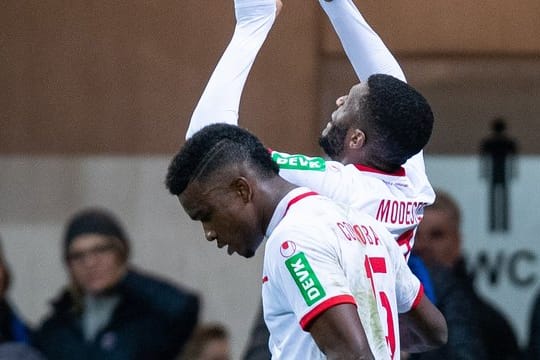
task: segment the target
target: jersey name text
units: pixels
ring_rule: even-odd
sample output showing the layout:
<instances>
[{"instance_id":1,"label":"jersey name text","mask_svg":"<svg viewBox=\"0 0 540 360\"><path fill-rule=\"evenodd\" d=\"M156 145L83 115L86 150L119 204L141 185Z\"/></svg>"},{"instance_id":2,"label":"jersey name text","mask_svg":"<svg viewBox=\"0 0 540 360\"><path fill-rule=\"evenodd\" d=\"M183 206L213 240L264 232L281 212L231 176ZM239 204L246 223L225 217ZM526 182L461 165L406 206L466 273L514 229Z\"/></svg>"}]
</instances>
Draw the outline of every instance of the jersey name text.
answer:
<instances>
[{"instance_id":1,"label":"jersey name text","mask_svg":"<svg viewBox=\"0 0 540 360\"><path fill-rule=\"evenodd\" d=\"M424 202L400 201L398 200L382 199L379 205L376 216L376 220L386 223L411 225L418 224L420 220L416 213L421 209L428 204Z\"/></svg>"}]
</instances>

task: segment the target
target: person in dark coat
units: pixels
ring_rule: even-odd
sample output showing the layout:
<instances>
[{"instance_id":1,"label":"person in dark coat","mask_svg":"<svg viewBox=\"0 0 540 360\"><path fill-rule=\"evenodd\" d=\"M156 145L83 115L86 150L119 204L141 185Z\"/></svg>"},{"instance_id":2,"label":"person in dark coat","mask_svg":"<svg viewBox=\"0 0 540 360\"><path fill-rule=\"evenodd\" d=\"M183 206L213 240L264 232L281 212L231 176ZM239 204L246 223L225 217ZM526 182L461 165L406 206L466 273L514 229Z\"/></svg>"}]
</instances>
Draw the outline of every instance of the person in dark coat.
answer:
<instances>
[{"instance_id":1,"label":"person in dark coat","mask_svg":"<svg viewBox=\"0 0 540 360\"><path fill-rule=\"evenodd\" d=\"M128 238L114 215L102 209L87 209L75 215L68 224L64 238L64 259L72 281L53 302L52 314L42 323L35 336L35 344L48 359L63 360L73 359L80 360L89 359L112 360L175 359L196 326L199 312L199 301L198 296L158 278L136 270L128 264L129 250Z\"/></svg>"},{"instance_id":2,"label":"person in dark coat","mask_svg":"<svg viewBox=\"0 0 540 360\"><path fill-rule=\"evenodd\" d=\"M473 285L473 280L467 272L462 252L460 228L461 215L459 207L451 196L441 190L437 190L434 204L426 208L416 236L416 242L413 252L424 260L430 269L434 284L437 300L436 306L440 307L448 322L449 340L447 345L439 349L439 355L431 358L436 359L477 359L486 358L492 360L506 360L521 359L521 353L514 330L506 317L487 300L478 294ZM431 355L427 353L414 358L425 360ZM445 351L454 354L462 354L449 357L440 355Z\"/></svg>"}]
</instances>

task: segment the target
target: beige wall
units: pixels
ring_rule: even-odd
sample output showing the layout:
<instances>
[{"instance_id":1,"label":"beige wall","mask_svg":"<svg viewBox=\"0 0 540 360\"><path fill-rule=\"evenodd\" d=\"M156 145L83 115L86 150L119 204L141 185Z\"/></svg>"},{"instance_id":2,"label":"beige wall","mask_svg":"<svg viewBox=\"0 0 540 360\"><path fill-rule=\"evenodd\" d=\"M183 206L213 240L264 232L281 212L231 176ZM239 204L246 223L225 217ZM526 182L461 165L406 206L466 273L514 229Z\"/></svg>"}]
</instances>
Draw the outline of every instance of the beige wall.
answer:
<instances>
[{"instance_id":1,"label":"beige wall","mask_svg":"<svg viewBox=\"0 0 540 360\"><path fill-rule=\"evenodd\" d=\"M538 19L540 12L540 3L535 0L525 0L512 2L499 0L477 1L458 0L448 1L402 0L384 0L382 1L355 1L378 33L387 41L391 48L400 53L413 55L424 54L479 54L538 55L540 51L540 23ZM323 47L327 52L340 52L339 46L328 26L325 27Z\"/></svg>"},{"instance_id":2,"label":"beige wall","mask_svg":"<svg viewBox=\"0 0 540 360\"><path fill-rule=\"evenodd\" d=\"M182 141L190 114L212 70L234 29L232 1L100 1L58 1L34 2L10 2L0 13L2 39L0 73L3 83L0 99L2 130L0 134L0 153L172 153ZM314 72L316 65L316 13L314 7L299 3L288 8L288 15L283 17L272 33L271 38L255 67L247 89L243 111L257 116L246 117L245 124L271 141L281 142L282 134L270 130L277 126L287 126L291 134L301 130L308 135L315 135L315 127L307 121L314 118L316 79ZM307 150L308 136L294 146L299 150Z\"/></svg>"},{"instance_id":3,"label":"beige wall","mask_svg":"<svg viewBox=\"0 0 540 360\"><path fill-rule=\"evenodd\" d=\"M46 2L8 2L0 14L0 75L3 90L0 94L0 153L22 153L41 154L108 153L121 154L172 153L182 141L190 114L213 67L231 35L234 21L231 2L222 0L84 2L55 0ZM444 69L479 58L502 60L493 72L485 74L491 82L501 74L513 75L514 67L505 65L505 59L523 59L533 63L529 70L535 75L540 53L540 3L533 0L511 3L500 1L473 3L464 1L432 2L414 0L388 1L358 2L366 16L394 51L406 61L406 70L422 67L420 72L436 73L438 81L423 87L420 73L410 76L428 96L443 98L456 71L441 71L441 63ZM286 1L285 8L260 55L249 80L242 104L241 122L263 138L266 143L293 151L317 152L315 139L320 127L320 117L327 117L329 110L318 101L327 102L345 91L352 82L334 84L327 74L348 74L340 46L316 2ZM538 81L530 84L526 73L514 84L521 92L510 91L506 81L499 82L496 87L514 103L526 91L529 97L538 96ZM464 120L447 111L452 105L452 96L442 104L435 100L434 108L444 118L450 118L459 123L447 130L451 132ZM522 128L531 126L530 119L537 119L538 109L531 109L529 117L516 118ZM471 93L470 104L481 98L487 85L481 77L477 92ZM432 150L438 152L457 150L434 141ZM480 122L493 116L489 110L477 115ZM527 151L538 152L538 146L527 146ZM436 64L424 60L437 56ZM475 86L469 78L466 87Z\"/></svg>"},{"instance_id":4,"label":"beige wall","mask_svg":"<svg viewBox=\"0 0 540 360\"><path fill-rule=\"evenodd\" d=\"M409 82L422 92L431 103L435 116L434 132L426 149L427 154L478 154L480 141L491 133L491 121L496 117L501 116L505 118L508 126L508 134L516 140L521 154L540 154L540 144L537 137L540 132L540 59L511 57L497 58L476 57L467 59L460 57L424 57L420 58L404 56L398 59L407 76ZM323 86L320 94L321 118L325 118L334 108L334 94L346 89L356 81L352 68L345 58L338 57L327 57L323 63Z\"/></svg>"}]
</instances>

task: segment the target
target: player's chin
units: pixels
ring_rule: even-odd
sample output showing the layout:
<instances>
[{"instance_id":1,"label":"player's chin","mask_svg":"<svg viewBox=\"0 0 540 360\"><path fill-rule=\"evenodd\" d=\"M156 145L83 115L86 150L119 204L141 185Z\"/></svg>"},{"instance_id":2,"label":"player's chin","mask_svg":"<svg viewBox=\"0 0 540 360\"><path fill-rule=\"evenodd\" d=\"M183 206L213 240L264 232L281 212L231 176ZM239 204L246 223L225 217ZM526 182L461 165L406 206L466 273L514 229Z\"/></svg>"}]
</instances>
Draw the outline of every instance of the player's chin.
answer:
<instances>
[{"instance_id":1,"label":"player's chin","mask_svg":"<svg viewBox=\"0 0 540 360\"><path fill-rule=\"evenodd\" d=\"M255 251L254 249L246 248L245 249L237 250L236 252L241 256L246 258L250 258L254 256L255 255ZM232 255L231 253L230 255Z\"/></svg>"},{"instance_id":2,"label":"player's chin","mask_svg":"<svg viewBox=\"0 0 540 360\"><path fill-rule=\"evenodd\" d=\"M250 258L254 256L255 255L257 250L261 244L264 239L264 235L262 234L256 234L258 235L250 236L246 236L243 238L248 238L253 240L248 242L243 243L240 247L236 249L236 252L240 255L246 258Z\"/></svg>"}]
</instances>

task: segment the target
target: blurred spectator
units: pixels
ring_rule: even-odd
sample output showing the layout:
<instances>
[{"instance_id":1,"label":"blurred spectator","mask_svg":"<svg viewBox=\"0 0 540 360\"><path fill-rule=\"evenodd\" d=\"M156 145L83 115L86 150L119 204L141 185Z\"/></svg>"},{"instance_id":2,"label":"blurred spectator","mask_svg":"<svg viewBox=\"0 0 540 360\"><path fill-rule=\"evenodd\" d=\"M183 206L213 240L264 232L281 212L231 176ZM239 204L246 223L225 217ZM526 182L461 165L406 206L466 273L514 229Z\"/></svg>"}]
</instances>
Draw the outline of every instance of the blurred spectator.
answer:
<instances>
[{"instance_id":1,"label":"blurred spectator","mask_svg":"<svg viewBox=\"0 0 540 360\"><path fill-rule=\"evenodd\" d=\"M533 304L531 317L530 322L529 341L527 351L527 359L532 360L540 360L540 291L536 296Z\"/></svg>"},{"instance_id":2,"label":"blurred spectator","mask_svg":"<svg viewBox=\"0 0 540 360\"><path fill-rule=\"evenodd\" d=\"M9 289L11 280L11 274L7 262L6 262L1 244L0 245L0 343L9 342L21 342L25 343L29 342L30 334L28 326L23 322L7 299L7 293Z\"/></svg>"},{"instance_id":3,"label":"blurred spectator","mask_svg":"<svg viewBox=\"0 0 540 360\"><path fill-rule=\"evenodd\" d=\"M449 194L438 190L434 204L425 209L424 216L417 233L415 246L413 251L424 260L430 269L438 301L437 305L441 310L447 319L449 336L448 344L435 352L439 352L438 357L427 357L431 354L426 352L425 357L413 357L417 359L454 359L459 357L446 357L445 353L462 353L461 359L477 359L485 354L488 359L502 360L519 358L519 349L515 333L506 318L491 305L478 295L473 286L473 280L467 273L461 247L460 221L461 217L460 211L456 203ZM477 354L479 340L484 354ZM466 355L466 348L469 348L470 354ZM478 330L479 336L474 335Z\"/></svg>"},{"instance_id":4,"label":"blurred spectator","mask_svg":"<svg viewBox=\"0 0 540 360\"><path fill-rule=\"evenodd\" d=\"M7 299L7 292L9 288L11 280L11 274L7 263L5 259L1 243L0 246L0 360L44 360L37 350L33 349L28 343L30 340L30 330L17 314Z\"/></svg>"},{"instance_id":5,"label":"blurred spectator","mask_svg":"<svg viewBox=\"0 0 540 360\"><path fill-rule=\"evenodd\" d=\"M216 324L207 324L196 329L193 335L186 345L183 354L177 359L182 360L231 360L230 352L229 337L227 330L222 325Z\"/></svg>"},{"instance_id":6,"label":"blurred spectator","mask_svg":"<svg viewBox=\"0 0 540 360\"><path fill-rule=\"evenodd\" d=\"M456 360L490 360L486 346L482 339L482 330L481 321L474 297L465 283L454 275L449 268L438 266L428 266L428 270L433 284L437 301L436 305L444 316L447 322L448 332L448 340L447 344L436 350L420 354L415 354L411 355L410 359L419 360L437 360L441 359Z\"/></svg>"},{"instance_id":7,"label":"blurred spectator","mask_svg":"<svg viewBox=\"0 0 540 360\"><path fill-rule=\"evenodd\" d=\"M129 263L129 241L122 227L115 217L107 211L98 209L88 209L76 214L68 223L64 237L64 260L72 281L53 303L52 313L43 323L37 333L35 345L50 359L58 360L69 359L174 359L191 334L197 322L199 309L198 297L161 280L134 270Z\"/></svg>"}]
</instances>

